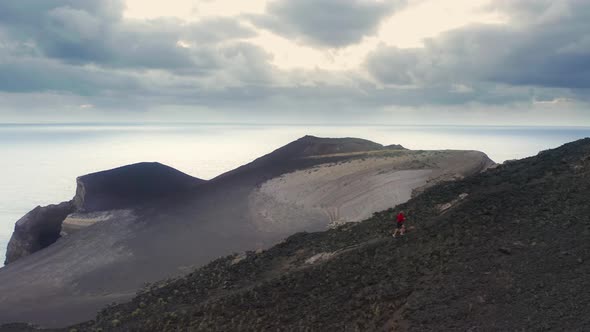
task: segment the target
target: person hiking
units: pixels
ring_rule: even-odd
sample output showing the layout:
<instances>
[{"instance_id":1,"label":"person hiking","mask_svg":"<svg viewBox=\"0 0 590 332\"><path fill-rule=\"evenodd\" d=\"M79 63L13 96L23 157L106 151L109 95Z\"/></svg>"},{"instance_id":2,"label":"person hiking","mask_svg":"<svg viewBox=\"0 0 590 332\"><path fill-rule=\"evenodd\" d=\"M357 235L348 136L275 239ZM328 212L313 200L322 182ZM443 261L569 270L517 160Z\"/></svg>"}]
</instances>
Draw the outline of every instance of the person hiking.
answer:
<instances>
[{"instance_id":1,"label":"person hiking","mask_svg":"<svg viewBox=\"0 0 590 332\"><path fill-rule=\"evenodd\" d=\"M403 212L404 211L400 211L396 218L395 223L396 221L396 228L393 234L394 239L399 232L400 236L403 236L406 230L405 225L406 218Z\"/></svg>"}]
</instances>

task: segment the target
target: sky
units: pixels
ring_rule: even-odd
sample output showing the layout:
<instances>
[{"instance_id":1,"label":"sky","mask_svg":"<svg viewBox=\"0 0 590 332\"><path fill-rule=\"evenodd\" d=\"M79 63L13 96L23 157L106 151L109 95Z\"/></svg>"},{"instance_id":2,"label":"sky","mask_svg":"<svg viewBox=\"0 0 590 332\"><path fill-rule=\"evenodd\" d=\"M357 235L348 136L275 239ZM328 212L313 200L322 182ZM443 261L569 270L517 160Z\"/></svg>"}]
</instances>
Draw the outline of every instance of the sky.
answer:
<instances>
[{"instance_id":1,"label":"sky","mask_svg":"<svg viewBox=\"0 0 590 332\"><path fill-rule=\"evenodd\" d=\"M0 2L0 123L89 122L144 122L267 123L537 125L590 126L590 1L584 0L257 0L240 1L229 0L21 0Z\"/></svg>"}]
</instances>

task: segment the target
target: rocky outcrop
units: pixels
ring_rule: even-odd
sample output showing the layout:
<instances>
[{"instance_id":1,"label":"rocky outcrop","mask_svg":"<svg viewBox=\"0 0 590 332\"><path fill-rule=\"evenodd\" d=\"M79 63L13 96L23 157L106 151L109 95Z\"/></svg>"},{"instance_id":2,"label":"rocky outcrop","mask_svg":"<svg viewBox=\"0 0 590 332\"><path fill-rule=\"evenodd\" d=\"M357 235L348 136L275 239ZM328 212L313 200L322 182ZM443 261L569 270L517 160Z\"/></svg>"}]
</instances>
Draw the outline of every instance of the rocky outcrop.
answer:
<instances>
[{"instance_id":1,"label":"rocky outcrop","mask_svg":"<svg viewBox=\"0 0 590 332\"><path fill-rule=\"evenodd\" d=\"M71 201L55 205L51 205L43 207L38 206L17 221L15 227L14 232L8 244L5 264L11 263L25 256L27 256L52 244L60 237L62 223L66 216L72 212L74 207Z\"/></svg>"},{"instance_id":2,"label":"rocky outcrop","mask_svg":"<svg viewBox=\"0 0 590 332\"><path fill-rule=\"evenodd\" d=\"M62 223L61 232L61 236L66 236L71 235L87 227L100 222L109 222L117 219L126 218L133 215L133 210L128 209L126 210L115 210L91 212L75 212L68 215Z\"/></svg>"}]
</instances>

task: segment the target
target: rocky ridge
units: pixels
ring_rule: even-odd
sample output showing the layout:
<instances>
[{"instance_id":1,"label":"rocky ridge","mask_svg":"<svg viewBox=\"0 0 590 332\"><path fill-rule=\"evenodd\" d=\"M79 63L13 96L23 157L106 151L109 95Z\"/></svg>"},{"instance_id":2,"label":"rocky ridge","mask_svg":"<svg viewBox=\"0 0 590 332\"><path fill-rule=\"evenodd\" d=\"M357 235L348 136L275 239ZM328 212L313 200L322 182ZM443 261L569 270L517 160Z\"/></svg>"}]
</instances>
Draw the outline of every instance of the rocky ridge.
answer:
<instances>
[{"instance_id":1,"label":"rocky ridge","mask_svg":"<svg viewBox=\"0 0 590 332\"><path fill-rule=\"evenodd\" d=\"M16 222L13 234L8 244L5 264L9 264L23 257L27 256L48 246L55 242L60 236L62 221L75 209L71 201L55 205L51 205L43 207L38 206L32 210Z\"/></svg>"}]
</instances>

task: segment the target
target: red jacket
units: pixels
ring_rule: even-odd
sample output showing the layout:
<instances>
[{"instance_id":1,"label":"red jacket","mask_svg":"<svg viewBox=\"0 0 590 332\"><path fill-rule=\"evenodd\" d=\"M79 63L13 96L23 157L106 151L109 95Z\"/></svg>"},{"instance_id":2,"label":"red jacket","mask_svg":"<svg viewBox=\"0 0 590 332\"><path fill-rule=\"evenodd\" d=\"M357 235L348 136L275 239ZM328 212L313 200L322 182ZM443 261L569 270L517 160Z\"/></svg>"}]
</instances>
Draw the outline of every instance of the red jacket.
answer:
<instances>
[{"instance_id":1,"label":"red jacket","mask_svg":"<svg viewBox=\"0 0 590 332\"><path fill-rule=\"evenodd\" d=\"M399 213L397 216L397 223L399 224L403 224L405 221L405 217L403 213Z\"/></svg>"}]
</instances>

